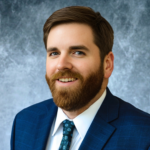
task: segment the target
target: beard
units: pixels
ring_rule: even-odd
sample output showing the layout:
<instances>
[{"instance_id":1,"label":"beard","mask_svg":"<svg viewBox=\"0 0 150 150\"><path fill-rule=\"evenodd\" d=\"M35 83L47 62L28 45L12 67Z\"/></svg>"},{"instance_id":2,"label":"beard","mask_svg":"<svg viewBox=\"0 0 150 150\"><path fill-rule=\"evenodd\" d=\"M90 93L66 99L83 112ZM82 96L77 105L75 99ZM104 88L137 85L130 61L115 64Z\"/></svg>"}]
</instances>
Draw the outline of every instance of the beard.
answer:
<instances>
[{"instance_id":1,"label":"beard","mask_svg":"<svg viewBox=\"0 0 150 150\"><path fill-rule=\"evenodd\" d=\"M101 64L99 68L99 69L94 72L92 72L85 78L80 74L76 72L73 72L69 70L60 71L57 73L51 76L51 78L49 78L47 74L45 76L47 83L51 91L53 98L54 103L59 107L67 111L74 111L78 110L83 107L87 105L96 95L100 90L103 82L104 74L103 68L103 64ZM79 79L75 82L79 82L78 85L66 87L56 87L55 83L58 78L65 76Z\"/></svg>"}]
</instances>

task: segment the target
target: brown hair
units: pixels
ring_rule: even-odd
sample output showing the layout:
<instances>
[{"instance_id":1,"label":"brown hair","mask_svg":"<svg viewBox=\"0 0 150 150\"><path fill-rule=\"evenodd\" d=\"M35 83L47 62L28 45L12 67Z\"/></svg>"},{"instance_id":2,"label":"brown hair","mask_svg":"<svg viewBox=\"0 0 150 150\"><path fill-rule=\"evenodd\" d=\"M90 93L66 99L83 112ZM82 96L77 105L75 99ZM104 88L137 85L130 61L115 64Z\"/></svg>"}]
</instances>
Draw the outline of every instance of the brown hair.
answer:
<instances>
[{"instance_id":1,"label":"brown hair","mask_svg":"<svg viewBox=\"0 0 150 150\"><path fill-rule=\"evenodd\" d=\"M112 49L114 36L113 34L113 30L111 26L107 21L107 20L103 18L99 12L94 12L94 10L88 7L78 6L70 6L72 7L68 7L60 9L54 12L47 20L44 25L43 29L44 35L43 39L44 41L45 47L47 50L47 41L48 35L52 27L59 24L74 22L87 24L88 25L92 28L94 37L94 42L98 47L100 50L100 55L102 63L105 57Z\"/></svg>"}]
</instances>

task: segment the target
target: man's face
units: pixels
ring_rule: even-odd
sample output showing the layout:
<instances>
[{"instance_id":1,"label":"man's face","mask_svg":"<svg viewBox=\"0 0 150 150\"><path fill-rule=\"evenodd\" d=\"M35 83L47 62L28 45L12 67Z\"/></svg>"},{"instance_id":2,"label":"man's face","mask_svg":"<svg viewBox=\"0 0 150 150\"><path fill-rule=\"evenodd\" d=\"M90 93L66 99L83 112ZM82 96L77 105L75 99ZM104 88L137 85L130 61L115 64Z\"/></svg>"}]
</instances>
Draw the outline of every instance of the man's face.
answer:
<instances>
[{"instance_id":1,"label":"man's face","mask_svg":"<svg viewBox=\"0 0 150 150\"><path fill-rule=\"evenodd\" d=\"M79 109L87 105L100 91L103 80L103 64L101 64L99 49L94 43L93 33L91 28L87 25L78 23L66 23L68 24L63 24L53 27L50 31L47 42L47 49L46 72L46 79L52 94L55 104L65 110L70 111L74 111Z\"/></svg>"}]
</instances>

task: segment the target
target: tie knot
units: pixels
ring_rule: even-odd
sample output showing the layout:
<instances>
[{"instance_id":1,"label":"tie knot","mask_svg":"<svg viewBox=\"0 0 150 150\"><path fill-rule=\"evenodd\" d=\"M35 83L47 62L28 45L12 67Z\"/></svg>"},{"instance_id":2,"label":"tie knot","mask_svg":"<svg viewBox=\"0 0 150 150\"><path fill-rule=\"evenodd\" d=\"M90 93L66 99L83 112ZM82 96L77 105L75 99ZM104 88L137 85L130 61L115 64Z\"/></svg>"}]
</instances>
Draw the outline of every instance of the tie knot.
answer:
<instances>
[{"instance_id":1,"label":"tie knot","mask_svg":"<svg viewBox=\"0 0 150 150\"><path fill-rule=\"evenodd\" d=\"M71 136L72 138L73 131L75 127L74 123L72 122L74 121L64 120L63 123L63 135Z\"/></svg>"}]
</instances>

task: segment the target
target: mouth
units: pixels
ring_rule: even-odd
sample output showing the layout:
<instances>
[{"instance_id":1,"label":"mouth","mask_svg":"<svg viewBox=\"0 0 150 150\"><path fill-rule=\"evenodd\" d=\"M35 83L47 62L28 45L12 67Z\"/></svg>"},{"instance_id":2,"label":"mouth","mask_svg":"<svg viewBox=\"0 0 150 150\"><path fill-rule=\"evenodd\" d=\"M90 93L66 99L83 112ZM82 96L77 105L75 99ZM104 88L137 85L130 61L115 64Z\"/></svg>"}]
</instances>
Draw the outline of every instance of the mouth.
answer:
<instances>
[{"instance_id":1,"label":"mouth","mask_svg":"<svg viewBox=\"0 0 150 150\"><path fill-rule=\"evenodd\" d=\"M61 86L68 86L73 84L77 82L79 80L76 78L60 78L56 80L56 83Z\"/></svg>"},{"instance_id":2,"label":"mouth","mask_svg":"<svg viewBox=\"0 0 150 150\"><path fill-rule=\"evenodd\" d=\"M60 78L56 80L63 83L71 82L73 82L79 79L75 78Z\"/></svg>"}]
</instances>

